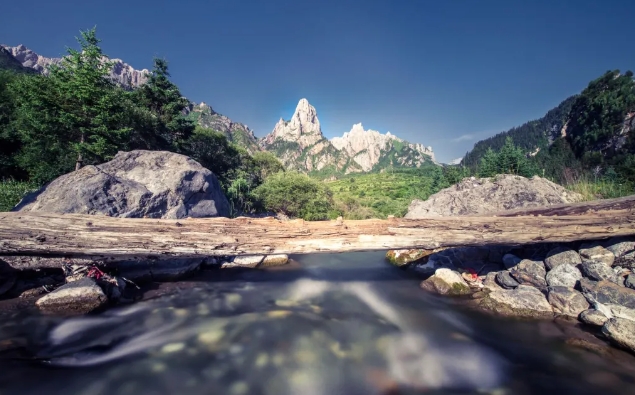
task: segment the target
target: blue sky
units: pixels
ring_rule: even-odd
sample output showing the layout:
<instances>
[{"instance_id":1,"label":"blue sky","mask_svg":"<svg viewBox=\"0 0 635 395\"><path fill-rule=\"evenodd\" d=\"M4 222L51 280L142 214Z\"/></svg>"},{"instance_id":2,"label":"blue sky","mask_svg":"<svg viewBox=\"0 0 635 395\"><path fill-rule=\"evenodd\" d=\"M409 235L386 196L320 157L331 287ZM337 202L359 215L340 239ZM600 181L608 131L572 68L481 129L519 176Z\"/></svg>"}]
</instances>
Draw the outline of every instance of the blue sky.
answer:
<instances>
[{"instance_id":1,"label":"blue sky","mask_svg":"<svg viewBox=\"0 0 635 395\"><path fill-rule=\"evenodd\" d=\"M476 141L538 117L609 69L635 69L635 50L633 40L635 1L601 0L436 0L324 0L308 2L280 0L140 1L34 1L2 4L4 18L0 26L0 42L9 45L23 44L44 56L62 56L66 46L76 46L78 31L96 25L105 54L122 59L136 68L150 68L154 56L167 58L173 79L185 96L197 102L204 101L232 119L249 125L259 137L269 133L280 116L289 119L298 100L304 96L316 107L326 137L340 135L358 122L384 133L388 131L410 141L432 146L441 162L462 156Z\"/></svg>"}]
</instances>

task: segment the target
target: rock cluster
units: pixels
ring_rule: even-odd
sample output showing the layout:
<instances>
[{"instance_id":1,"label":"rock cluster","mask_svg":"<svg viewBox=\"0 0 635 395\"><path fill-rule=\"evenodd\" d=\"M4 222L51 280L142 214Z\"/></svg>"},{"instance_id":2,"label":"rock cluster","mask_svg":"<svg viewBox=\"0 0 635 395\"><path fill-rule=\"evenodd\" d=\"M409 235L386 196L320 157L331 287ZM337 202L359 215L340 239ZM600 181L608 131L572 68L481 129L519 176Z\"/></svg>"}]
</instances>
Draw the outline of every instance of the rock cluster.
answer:
<instances>
[{"instance_id":1,"label":"rock cluster","mask_svg":"<svg viewBox=\"0 0 635 395\"><path fill-rule=\"evenodd\" d=\"M569 317L590 325L601 327L601 332L615 344L635 352L635 290L629 287L631 273L635 266L635 238L614 238L607 240L582 244L538 245L521 248L501 247L473 247L449 249L429 254L420 253L420 259L401 266L418 273L433 274L422 282L421 287L426 290L444 295L471 295L471 303L484 310L507 316L530 318L551 318L555 316Z\"/></svg>"}]
</instances>

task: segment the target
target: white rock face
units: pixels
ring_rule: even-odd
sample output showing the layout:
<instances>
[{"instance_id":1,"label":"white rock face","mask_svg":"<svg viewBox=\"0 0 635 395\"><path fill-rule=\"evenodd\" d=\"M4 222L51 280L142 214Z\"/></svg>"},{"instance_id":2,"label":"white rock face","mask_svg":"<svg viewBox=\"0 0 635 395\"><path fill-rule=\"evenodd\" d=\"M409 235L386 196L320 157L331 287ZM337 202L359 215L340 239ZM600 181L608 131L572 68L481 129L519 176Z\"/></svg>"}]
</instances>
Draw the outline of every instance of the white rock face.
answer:
<instances>
[{"instance_id":1,"label":"white rock face","mask_svg":"<svg viewBox=\"0 0 635 395\"><path fill-rule=\"evenodd\" d=\"M392 150L402 151L406 150L403 155L397 155L398 165L418 167L427 161L435 161L433 152L431 147L426 147L421 144L412 144L401 139L388 132L384 134L374 130L364 130L363 125L360 123L353 125L351 132L347 132L341 137L336 137L330 140L333 146L339 150L344 151L357 163L361 166L364 171L370 171L376 165Z\"/></svg>"},{"instance_id":2,"label":"white rock face","mask_svg":"<svg viewBox=\"0 0 635 395\"><path fill-rule=\"evenodd\" d=\"M46 75L48 66L55 64L60 65L62 58L49 58L40 55L21 44L14 47L2 45L8 51L25 67L31 68ZM147 78L146 74L150 72L147 69L137 70L120 59L109 59L114 63L109 77L116 83L125 87L136 87L146 82Z\"/></svg>"},{"instance_id":3,"label":"white rock face","mask_svg":"<svg viewBox=\"0 0 635 395\"><path fill-rule=\"evenodd\" d=\"M271 144L276 140L280 139L286 141L297 142L302 150L315 144L320 140L325 138L322 134L321 128L316 109L309 103L307 99L303 98L299 102L293 115L290 121L285 121L281 118L275 126L272 132L263 139L266 144Z\"/></svg>"},{"instance_id":4,"label":"white rock face","mask_svg":"<svg viewBox=\"0 0 635 395\"><path fill-rule=\"evenodd\" d=\"M292 169L302 171L319 171L330 165L337 170L343 170L348 173L363 170L351 160L349 156L340 152L323 136L316 109L304 98L299 101L291 120L286 121L281 118L275 126L272 132L261 140L261 148L273 152L287 169Z\"/></svg>"}]
</instances>

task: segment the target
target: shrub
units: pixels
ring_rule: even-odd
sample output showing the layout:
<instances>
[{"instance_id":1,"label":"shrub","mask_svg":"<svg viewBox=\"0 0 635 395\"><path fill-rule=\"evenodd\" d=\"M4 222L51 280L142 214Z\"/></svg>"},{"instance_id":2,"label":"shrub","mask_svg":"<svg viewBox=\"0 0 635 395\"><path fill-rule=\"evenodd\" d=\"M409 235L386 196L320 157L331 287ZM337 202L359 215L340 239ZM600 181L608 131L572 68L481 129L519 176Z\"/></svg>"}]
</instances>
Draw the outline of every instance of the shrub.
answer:
<instances>
[{"instance_id":1,"label":"shrub","mask_svg":"<svg viewBox=\"0 0 635 395\"><path fill-rule=\"evenodd\" d=\"M301 218L307 220L323 220L328 219L329 213L333 207L333 201L332 194L326 185L303 174L295 172L280 172L271 176L261 185L252 192L261 202L266 210L283 213L289 216Z\"/></svg>"}]
</instances>

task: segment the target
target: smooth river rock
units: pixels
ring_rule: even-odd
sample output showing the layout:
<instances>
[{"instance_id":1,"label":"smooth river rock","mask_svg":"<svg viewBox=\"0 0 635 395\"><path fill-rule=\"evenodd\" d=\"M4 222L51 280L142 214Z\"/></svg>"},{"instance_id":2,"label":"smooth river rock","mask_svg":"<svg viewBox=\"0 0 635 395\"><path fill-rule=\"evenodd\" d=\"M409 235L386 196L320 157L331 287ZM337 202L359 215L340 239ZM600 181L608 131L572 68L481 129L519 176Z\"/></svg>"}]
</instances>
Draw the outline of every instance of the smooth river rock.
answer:
<instances>
[{"instance_id":1,"label":"smooth river rock","mask_svg":"<svg viewBox=\"0 0 635 395\"><path fill-rule=\"evenodd\" d=\"M607 280L596 282L583 278L580 282L583 293L588 294L587 299L591 299L603 304L615 304L630 308L631 309L635 309L635 290L621 286Z\"/></svg>"},{"instance_id":2,"label":"smooth river rock","mask_svg":"<svg viewBox=\"0 0 635 395\"><path fill-rule=\"evenodd\" d=\"M582 262L580 255L574 250L570 248L562 246L559 246L554 248L548 252L544 262L547 268L551 270L560 265L566 264L575 266L581 264Z\"/></svg>"},{"instance_id":3,"label":"smooth river rock","mask_svg":"<svg viewBox=\"0 0 635 395\"><path fill-rule=\"evenodd\" d=\"M603 326L608 319L606 315L599 311L594 309L589 309L580 313L579 318L584 323L594 326Z\"/></svg>"},{"instance_id":4,"label":"smooth river rock","mask_svg":"<svg viewBox=\"0 0 635 395\"><path fill-rule=\"evenodd\" d=\"M579 292L571 288L563 286L556 286L554 287L549 287L548 296L548 300L552 307L555 313L572 317L577 318L581 312L589 309L590 305L583 295Z\"/></svg>"},{"instance_id":5,"label":"smooth river rock","mask_svg":"<svg viewBox=\"0 0 635 395\"><path fill-rule=\"evenodd\" d=\"M436 270L434 275L425 280L421 284L421 288L425 289L425 290L443 295L450 295L454 296L463 295L467 295L471 293L471 289L459 273L446 268L441 268Z\"/></svg>"},{"instance_id":6,"label":"smooth river rock","mask_svg":"<svg viewBox=\"0 0 635 395\"><path fill-rule=\"evenodd\" d=\"M543 293L535 287L526 285L519 285L516 289L508 290L503 289L490 292L488 295L481 299L479 304L482 309L494 312L505 316L529 318L553 318L553 310L547 299Z\"/></svg>"},{"instance_id":7,"label":"smooth river rock","mask_svg":"<svg viewBox=\"0 0 635 395\"><path fill-rule=\"evenodd\" d=\"M502 288L507 289L513 289L520 285L518 281L517 281L510 275L509 271L505 270L506 271L501 271L496 274L496 281Z\"/></svg>"},{"instance_id":8,"label":"smooth river rock","mask_svg":"<svg viewBox=\"0 0 635 395\"><path fill-rule=\"evenodd\" d=\"M84 314L92 311L106 304L108 301L107 297L92 277L85 277L67 284L42 297L36 301L36 306L45 313L63 315Z\"/></svg>"},{"instance_id":9,"label":"smooth river rock","mask_svg":"<svg viewBox=\"0 0 635 395\"><path fill-rule=\"evenodd\" d=\"M635 321L632 321L620 318L611 318L606 322L602 328L602 333L612 342L632 352L635 352Z\"/></svg>"},{"instance_id":10,"label":"smooth river rock","mask_svg":"<svg viewBox=\"0 0 635 395\"><path fill-rule=\"evenodd\" d=\"M556 266L552 269L546 274L546 279L547 285L553 287L557 286L561 286L573 288L577 285L582 278L582 274L578 268L572 265L568 264L561 264Z\"/></svg>"},{"instance_id":11,"label":"smooth river rock","mask_svg":"<svg viewBox=\"0 0 635 395\"><path fill-rule=\"evenodd\" d=\"M544 264L540 261L534 261L525 259L509 271L512 277L521 284L527 285L531 285L540 289L546 289L547 285L545 278L546 276L546 272Z\"/></svg>"}]
</instances>

